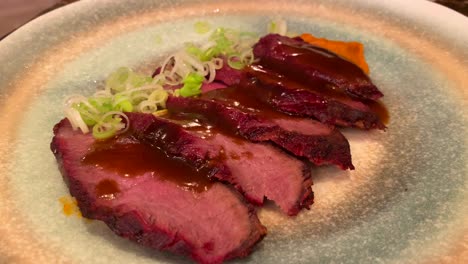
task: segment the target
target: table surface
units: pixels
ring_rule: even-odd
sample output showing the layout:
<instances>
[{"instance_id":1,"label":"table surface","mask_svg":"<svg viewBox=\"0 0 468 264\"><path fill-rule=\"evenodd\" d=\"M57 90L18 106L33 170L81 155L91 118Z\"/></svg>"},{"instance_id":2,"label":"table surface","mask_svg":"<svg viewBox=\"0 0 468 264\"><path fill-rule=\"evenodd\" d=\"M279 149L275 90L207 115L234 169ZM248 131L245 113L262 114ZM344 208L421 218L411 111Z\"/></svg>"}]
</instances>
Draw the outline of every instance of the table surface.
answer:
<instances>
[{"instance_id":1,"label":"table surface","mask_svg":"<svg viewBox=\"0 0 468 264\"><path fill-rule=\"evenodd\" d=\"M0 0L0 39L7 35L22 25L34 18L46 12L79 0ZM467 16L468 16L468 0L435 0L435 2L455 10Z\"/></svg>"}]
</instances>

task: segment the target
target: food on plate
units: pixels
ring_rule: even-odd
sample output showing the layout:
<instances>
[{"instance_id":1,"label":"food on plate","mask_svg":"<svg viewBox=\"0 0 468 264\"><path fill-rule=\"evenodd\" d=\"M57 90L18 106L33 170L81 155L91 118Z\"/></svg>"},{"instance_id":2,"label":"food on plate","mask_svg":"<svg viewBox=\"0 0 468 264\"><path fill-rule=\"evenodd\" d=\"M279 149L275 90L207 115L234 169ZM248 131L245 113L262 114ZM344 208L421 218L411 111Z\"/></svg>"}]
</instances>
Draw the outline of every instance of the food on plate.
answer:
<instances>
[{"instance_id":1,"label":"food on plate","mask_svg":"<svg viewBox=\"0 0 468 264\"><path fill-rule=\"evenodd\" d=\"M311 166L335 165L343 169L353 169L349 143L335 125L356 127L366 129L384 129L388 116L385 108L376 100L383 96L367 75L361 59L359 66L354 58L362 56L362 49L345 50L339 43L323 41L318 42L335 47L330 51L306 42L316 41L306 34L299 38L286 37L286 23L270 24L271 33L261 38L251 33L221 28L215 29L203 45L191 43L167 57L151 76L136 73L128 68L120 68L110 75L103 89L88 97L76 95L66 99L65 118L55 126L51 147L64 178L84 217L103 221L117 234L146 246L189 256L201 263L219 263L232 258L247 256L253 248L267 233L257 216L255 206L262 206L265 200L270 200L285 214L293 216L310 207L313 201ZM199 24L200 33L210 29Z\"/></svg>"},{"instance_id":2,"label":"food on plate","mask_svg":"<svg viewBox=\"0 0 468 264\"><path fill-rule=\"evenodd\" d=\"M254 142L271 142L296 156L305 158L317 165L330 164L335 164L343 169L354 168L352 164L349 144L345 137L336 129L313 120L292 117L273 110L256 100L249 93L235 86L209 91L197 98L189 97L178 97L170 96L166 103L167 109L171 112L196 114L198 118L203 118L226 133L236 134Z\"/></svg>"},{"instance_id":3,"label":"food on plate","mask_svg":"<svg viewBox=\"0 0 468 264\"><path fill-rule=\"evenodd\" d=\"M196 170L211 170L210 179L216 179L228 183L237 189L253 204L262 205L265 197L274 202L288 215L295 215L303 208L308 208L313 201L313 196L311 188L312 183L310 173L310 168L307 164L268 144L256 144L236 136L222 133L214 127L199 120L182 116L170 115L163 115L157 118L150 114L134 113L127 113L130 123L130 129L138 127L135 137L145 142L171 156L184 161Z\"/></svg>"},{"instance_id":4,"label":"food on plate","mask_svg":"<svg viewBox=\"0 0 468 264\"><path fill-rule=\"evenodd\" d=\"M365 59L364 50L364 45L358 42L347 42L330 40L323 38L318 38L310 34L306 33L299 37L308 43L330 51L335 54L342 57L347 60L353 63L362 69L364 73L369 74L369 68L367 63Z\"/></svg>"},{"instance_id":5,"label":"food on plate","mask_svg":"<svg viewBox=\"0 0 468 264\"><path fill-rule=\"evenodd\" d=\"M146 246L189 256L202 263L219 263L224 260L247 255L255 244L266 234L266 229L259 221L252 206L244 202L240 194L222 183L209 181L209 173L225 173L205 170L198 171L181 160L168 156L150 145L135 138L133 133L139 132L140 127L133 127L133 131L102 143L95 140L91 134L83 134L73 129L68 120L64 119L54 127L55 135L51 145L71 194L76 198L83 216L103 221L117 234ZM101 160L100 166L96 166L94 160ZM95 156L96 151L101 156Z\"/></svg>"},{"instance_id":6,"label":"food on plate","mask_svg":"<svg viewBox=\"0 0 468 264\"><path fill-rule=\"evenodd\" d=\"M296 82L291 81L283 77L280 72L268 69L259 64L249 66L246 72L248 77L244 81L243 86L247 89L260 101L280 111L293 116L314 118L325 124L335 125L347 127L355 127L365 129L385 129L385 122L387 119L387 110L379 103L372 100L366 100L364 101L356 100L344 94L337 95L333 87L328 90L320 89L311 89L311 86Z\"/></svg>"},{"instance_id":7,"label":"food on plate","mask_svg":"<svg viewBox=\"0 0 468 264\"><path fill-rule=\"evenodd\" d=\"M345 93L351 97L376 100L384 96L373 83L363 70L356 65L329 51L306 42L299 38L292 38L275 34L269 34L258 41L253 48L254 57L259 59L265 67L274 69L279 68L289 78L301 82L314 89L324 89L331 84L336 92ZM320 86L320 88L314 87Z\"/></svg>"},{"instance_id":8,"label":"food on plate","mask_svg":"<svg viewBox=\"0 0 468 264\"><path fill-rule=\"evenodd\" d=\"M385 124L388 120L388 113L385 107L378 101L364 97L365 95L378 98L381 93L359 67L335 55L327 54L319 48L296 39L270 34L263 38L253 48L259 57L256 61L246 67L241 71L225 66L218 70L214 82L218 84L217 89L235 85L257 101L289 115L301 117L310 117L326 124L332 125L356 127L364 129L386 129ZM297 45L302 52L291 50L282 50L277 47L283 48L282 42ZM328 61L328 68L315 56L321 56L328 59L328 56L334 56L332 60ZM328 72L337 72L336 67L347 74L336 73L332 74ZM297 58L300 53L305 57L304 62ZM307 58L309 53L315 54L312 58ZM274 56L284 56L283 60L278 59ZM282 51L281 55L276 54L278 49ZM212 83L207 90L211 90L214 85ZM352 78L357 72L359 77ZM338 65L334 65L335 61L339 61ZM288 56L287 52L292 52Z\"/></svg>"}]
</instances>

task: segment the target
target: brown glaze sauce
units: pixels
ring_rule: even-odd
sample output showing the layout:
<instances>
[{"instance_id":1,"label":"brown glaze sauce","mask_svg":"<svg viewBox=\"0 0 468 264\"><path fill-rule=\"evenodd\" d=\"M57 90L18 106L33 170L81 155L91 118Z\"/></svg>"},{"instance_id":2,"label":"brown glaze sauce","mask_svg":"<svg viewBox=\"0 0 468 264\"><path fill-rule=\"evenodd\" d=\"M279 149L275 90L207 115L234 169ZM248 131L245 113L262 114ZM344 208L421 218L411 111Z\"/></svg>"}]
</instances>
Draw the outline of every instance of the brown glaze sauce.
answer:
<instances>
[{"instance_id":1,"label":"brown glaze sauce","mask_svg":"<svg viewBox=\"0 0 468 264\"><path fill-rule=\"evenodd\" d=\"M302 64L306 65L311 61L315 62L314 67L317 71L322 73L313 80L295 70L294 67L290 68L282 67L281 62L277 62L269 61L270 66L278 66L282 68L282 72L287 73L288 77L300 82L307 81L302 83L311 83L311 81L339 83L343 80L354 82L368 82L369 78L359 67L345 59L325 49L310 44L305 42L285 43L279 43L279 45L277 49L282 51L284 60L292 61L296 64ZM341 87L337 87L336 89L345 92L345 88ZM262 62L264 66L269 66L266 62Z\"/></svg>"},{"instance_id":2,"label":"brown glaze sauce","mask_svg":"<svg viewBox=\"0 0 468 264\"><path fill-rule=\"evenodd\" d=\"M252 76L259 79L261 82L271 84L277 84L283 86L290 87L296 89L309 90L316 93L328 98L339 99L349 99L349 95L342 90L338 89L335 85L319 81L315 81L311 82L310 78L304 77L299 75L289 74L285 75L274 70L266 64L258 64L252 65L246 68L246 71ZM279 71L283 72L283 68L281 66Z\"/></svg>"},{"instance_id":3,"label":"brown glaze sauce","mask_svg":"<svg viewBox=\"0 0 468 264\"><path fill-rule=\"evenodd\" d=\"M339 101L349 101L353 99L345 92L339 89L334 85L320 82L316 82L312 85L305 85L308 81L310 84L310 80L300 79L301 77L290 78L290 75L286 76L278 73L274 71L262 64L256 64L247 67L245 70L250 76L264 83L289 87L294 89L309 90L324 97ZM382 122L384 124L388 124L390 116L386 106L381 101L365 100L361 100L362 103L369 107L370 111L376 114ZM232 95L232 92L226 92L231 93L230 98L235 98L235 96L239 95L242 101L248 102L249 107L254 107L256 101L258 106L260 104L250 96L246 96L245 89L242 95L238 91L236 95ZM249 101L243 99L243 97L249 97ZM259 90L254 88L250 87L250 90ZM260 94L255 94L258 96L263 96ZM276 96L280 96L277 93ZM261 110L263 112L263 106Z\"/></svg>"},{"instance_id":4,"label":"brown glaze sauce","mask_svg":"<svg viewBox=\"0 0 468 264\"><path fill-rule=\"evenodd\" d=\"M260 93L255 93L259 89L250 89L244 85L247 84L242 84L238 85L235 85L222 89L213 90L201 95L201 98L221 101L232 107L239 108L248 112L252 112L261 116L271 119L282 118L286 118L290 117L290 116L275 110L270 105L266 103L262 100L256 100L260 96L265 96ZM268 98L263 98L266 100Z\"/></svg>"},{"instance_id":5,"label":"brown glaze sauce","mask_svg":"<svg viewBox=\"0 0 468 264\"><path fill-rule=\"evenodd\" d=\"M197 134L204 139L208 139L212 137L217 134L221 134L232 139L233 142L239 145L243 145L245 142L247 140L238 135L236 129L229 127L222 122L218 120L211 120L212 122L208 121L204 117L193 114L182 112L177 113L169 112L169 113L160 117L165 118L182 126L187 130L193 132Z\"/></svg>"},{"instance_id":6,"label":"brown glaze sauce","mask_svg":"<svg viewBox=\"0 0 468 264\"><path fill-rule=\"evenodd\" d=\"M207 191L212 184L211 177L211 169L207 168L197 169L193 168L182 159L169 157L161 149L133 140L120 140L117 136L116 138L101 142L96 142L82 160L82 164L91 165L114 172L125 178L130 178L140 176L146 173L150 173L160 179L171 181L186 189L198 192ZM115 183L103 181L96 188L98 196L103 196L107 197L118 192L118 186L116 182Z\"/></svg>"},{"instance_id":7,"label":"brown glaze sauce","mask_svg":"<svg viewBox=\"0 0 468 264\"><path fill-rule=\"evenodd\" d=\"M210 138L219 133L220 133L219 129L215 126L203 120L203 118L196 115L185 113L176 113L169 112L161 117L169 120L182 126L188 131L194 132L204 139Z\"/></svg>"},{"instance_id":8,"label":"brown glaze sauce","mask_svg":"<svg viewBox=\"0 0 468 264\"><path fill-rule=\"evenodd\" d=\"M221 125L221 122L215 122L218 124L214 125L201 118L197 118L196 115L189 114L181 112L182 113L173 113L169 112L169 113L161 117L168 119L173 122L176 122L181 125L189 131L199 134L201 138L208 139L213 136L217 134L221 134L225 136L230 138L235 144L240 145L244 145L247 140L236 134L234 130L225 126ZM246 151L239 153L234 152L224 153L224 148L220 156L215 160L219 161L223 161L227 159L238 160L242 158L247 159L251 159L255 156L251 151Z\"/></svg>"},{"instance_id":9,"label":"brown glaze sauce","mask_svg":"<svg viewBox=\"0 0 468 264\"><path fill-rule=\"evenodd\" d=\"M96 187L96 193L99 198L106 199L114 199L117 194L121 192L119 188L117 182L111 179L106 179L99 182Z\"/></svg>"}]
</instances>

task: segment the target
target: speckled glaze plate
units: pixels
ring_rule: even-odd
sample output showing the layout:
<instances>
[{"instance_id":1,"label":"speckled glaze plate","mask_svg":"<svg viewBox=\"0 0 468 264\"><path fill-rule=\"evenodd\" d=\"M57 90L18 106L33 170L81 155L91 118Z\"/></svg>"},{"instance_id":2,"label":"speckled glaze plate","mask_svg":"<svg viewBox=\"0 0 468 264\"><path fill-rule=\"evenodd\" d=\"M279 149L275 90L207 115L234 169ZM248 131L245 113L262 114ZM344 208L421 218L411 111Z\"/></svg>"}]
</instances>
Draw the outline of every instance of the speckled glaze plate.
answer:
<instances>
[{"instance_id":1,"label":"speckled glaze plate","mask_svg":"<svg viewBox=\"0 0 468 264\"><path fill-rule=\"evenodd\" d=\"M208 1L148 1L124 0L88 1L84 0L54 11L33 21L0 42L0 129L0 263L187 263L185 258L144 248L115 235L102 223L64 214L59 198L67 196L68 192L49 147L53 125L63 117L61 104L65 96L74 93L91 94L110 72L122 65L148 72L157 65L162 56L189 41L199 41L207 36L194 33L195 21L207 21L214 27L222 26L263 33L269 20L279 17L286 19L291 32L307 32L332 39L355 40L364 43L373 81L381 88L385 95L383 100L390 110L391 118L388 130L367 132L349 129L342 130L350 140L356 170L351 172L328 168L313 169L316 200L311 210L292 218L284 217L274 208L260 209L259 216L268 229L268 236L257 246L251 257L233 262L269 263L468 263L468 177L467 173L468 105L468 18L427 1Z\"/></svg>"}]
</instances>

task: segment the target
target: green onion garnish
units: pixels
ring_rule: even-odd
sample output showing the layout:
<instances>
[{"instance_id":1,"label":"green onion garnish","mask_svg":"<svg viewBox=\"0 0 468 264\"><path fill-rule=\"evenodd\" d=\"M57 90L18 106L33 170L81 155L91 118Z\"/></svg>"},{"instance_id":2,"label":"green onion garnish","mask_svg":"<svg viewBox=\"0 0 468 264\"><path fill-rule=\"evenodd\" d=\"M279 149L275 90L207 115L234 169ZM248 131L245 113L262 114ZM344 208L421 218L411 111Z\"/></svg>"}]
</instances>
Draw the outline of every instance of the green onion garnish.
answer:
<instances>
[{"instance_id":1,"label":"green onion garnish","mask_svg":"<svg viewBox=\"0 0 468 264\"><path fill-rule=\"evenodd\" d=\"M198 46L192 43L186 44L185 51L189 54L196 57L201 61L209 61L214 58L225 57L228 61L229 66L236 69L241 69L250 62L250 56L247 60L241 55L247 54L251 54L252 46L259 39L255 33L238 31L230 29L218 28L212 34L209 38L208 44L202 46ZM232 57L237 57L237 60L232 60ZM253 56L251 56L252 60Z\"/></svg>"},{"instance_id":2,"label":"green onion garnish","mask_svg":"<svg viewBox=\"0 0 468 264\"><path fill-rule=\"evenodd\" d=\"M210 24L208 22L204 21L199 21L194 24L195 31L196 33L200 34L204 34L209 32L211 28Z\"/></svg>"},{"instance_id":3,"label":"green onion garnish","mask_svg":"<svg viewBox=\"0 0 468 264\"><path fill-rule=\"evenodd\" d=\"M165 113L166 101L170 93L185 97L200 95L203 82L208 83L213 82L217 70L221 69L224 63L235 69L241 69L254 61L252 46L258 39L257 34L223 28L219 28L213 31L205 45L186 44L185 49L176 52L163 61L159 74L153 77L133 72L130 68L122 67L111 73L105 82L105 87L89 97L79 96L71 96L66 102L64 112L74 129L79 129L84 133L91 132L96 139L107 139L125 131L128 126L128 118L124 112L133 112L154 113L161 115ZM195 31L200 34L208 33L211 29L210 23L200 21L195 23ZM285 29L281 23L276 24L271 23L272 32ZM157 36L155 42L162 42L161 36ZM172 91L174 87L182 87Z\"/></svg>"},{"instance_id":4,"label":"green onion garnish","mask_svg":"<svg viewBox=\"0 0 468 264\"><path fill-rule=\"evenodd\" d=\"M86 126L92 127L92 134L97 139L105 139L113 136L125 129L125 125L122 120L127 118L123 112L152 112L164 107L168 96L167 91L163 89L162 85L153 82L153 77L135 73L130 69L122 66L108 76L105 89L98 92L88 98L81 96L73 96L68 99L65 112L73 127L80 128L85 134L88 130Z\"/></svg>"},{"instance_id":5,"label":"green onion garnish","mask_svg":"<svg viewBox=\"0 0 468 264\"><path fill-rule=\"evenodd\" d=\"M178 90L178 93L180 96L187 97L198 95L201 93L201 88L203 80L204 82L204 77L200 75L195 73L190 73L183 81L183 87Z\"/></svg>"}]
</instances>

